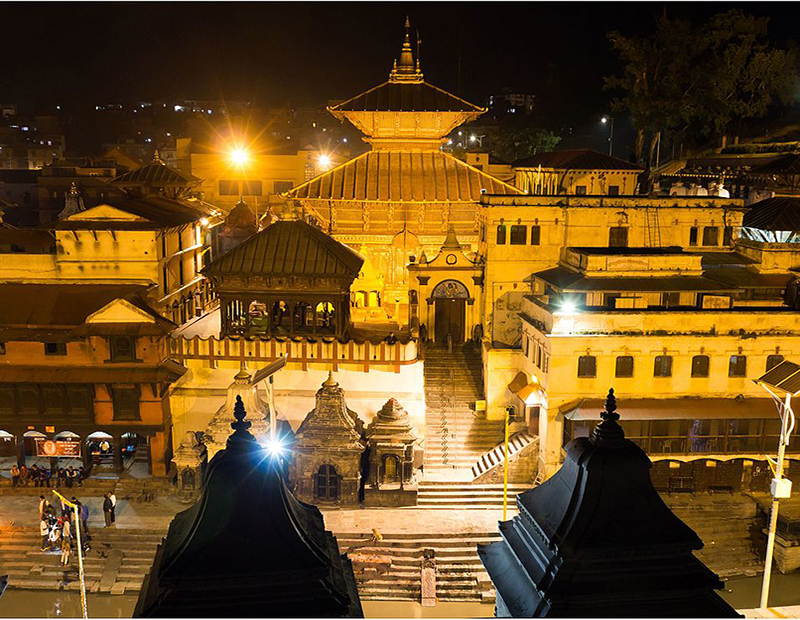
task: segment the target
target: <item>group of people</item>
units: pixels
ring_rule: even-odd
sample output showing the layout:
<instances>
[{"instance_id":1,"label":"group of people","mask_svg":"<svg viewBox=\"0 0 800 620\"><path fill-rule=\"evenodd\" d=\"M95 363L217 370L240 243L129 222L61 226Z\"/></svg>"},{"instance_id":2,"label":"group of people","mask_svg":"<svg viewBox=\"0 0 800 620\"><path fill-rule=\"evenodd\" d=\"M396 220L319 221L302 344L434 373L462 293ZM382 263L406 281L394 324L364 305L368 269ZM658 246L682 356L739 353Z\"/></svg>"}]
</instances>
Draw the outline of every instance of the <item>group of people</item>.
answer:
<instances>
[{"instance_id":1,"label":"group of people","mask_svg":"<svg viewBox=\"0 0 800 620\"><path fill-rule=\"evenodd\" d=\"M88 507L73 496L70 501L78 507L78 514L79 524L75 523L76 517L74 509L59 499L56 503L60 505L60 512L43 496L39 496L39 504L41 547L41 551L60 551L61 555L60 562L63 566L69 565L70 559L77 542L78 524L80 528L80 536L83 552L87 553L90 548L88 522L89 512Z\"/></svg>"},{"instance_id":2,"label":"group of people","mask_svg":"<svg viewBox=\"0 0 800 620\"><path fill-rule=\"evenodd\" d=\"M72 466L67 468L45 467L39 467L34 464L30 469L25 465L19 466L15 463L10 470L13 487L27 486L31 484L36 487L51 487L51 481L55 482L56 489L62 487L71 488L75 485L80 486L89 474L84 465L77 469Z\"/></svg>"}]
</instances>

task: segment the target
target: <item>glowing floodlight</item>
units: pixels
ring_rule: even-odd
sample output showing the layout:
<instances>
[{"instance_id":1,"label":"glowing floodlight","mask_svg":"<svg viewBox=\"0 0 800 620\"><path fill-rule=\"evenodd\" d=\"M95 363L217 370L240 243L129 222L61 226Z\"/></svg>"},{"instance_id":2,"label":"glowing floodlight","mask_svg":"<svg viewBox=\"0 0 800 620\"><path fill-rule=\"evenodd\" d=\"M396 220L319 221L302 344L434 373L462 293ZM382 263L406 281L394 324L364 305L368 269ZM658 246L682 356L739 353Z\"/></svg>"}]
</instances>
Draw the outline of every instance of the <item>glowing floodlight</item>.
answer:
<instances>
[{"instance_id":1,"label":"glowing floodlight","mask_svg":"<svg viewBox=\"0 0 800 620\"><path fill-rule=\"evenodd\" d=\"M230 156L231 161L235 164L239 166L243 166L249 161L250 157L249 153L243 148L239 147L231 151Z\"/></svg>"},{"instance_id":2,"label":"glowing floodlight","mask_svg":"<svg viewBox=\"0 0 800 620\"><path fill-rule=\"evenodd\" d=\"M568 315L576 313L577 307L574 301L567 300L562 303L560 308L561 312Z\"/></svg>"},{"instance_id":3,"label":"glowing floodlight","mask_svg":"<svg viewBox=\"0 0 800 620\"><path fill-rule=\"evenodd\" d=\"M270 438L266 444L266 448L270 456L274 458L277 458L283 455L286 450L286 447L282 441L278 438Z\"/></svg>"},{"instance_id":4,"label":"glowing floodlight","mask_svg":"<svg viewBox=\"0 0 800 620\"><path fill-rule=\"evenodd\" d=\"M318 163L321 169L326 170L330 168L331 164L331 160L329 156L322 153L318 158Z\"/></svg>"}]
</instances>

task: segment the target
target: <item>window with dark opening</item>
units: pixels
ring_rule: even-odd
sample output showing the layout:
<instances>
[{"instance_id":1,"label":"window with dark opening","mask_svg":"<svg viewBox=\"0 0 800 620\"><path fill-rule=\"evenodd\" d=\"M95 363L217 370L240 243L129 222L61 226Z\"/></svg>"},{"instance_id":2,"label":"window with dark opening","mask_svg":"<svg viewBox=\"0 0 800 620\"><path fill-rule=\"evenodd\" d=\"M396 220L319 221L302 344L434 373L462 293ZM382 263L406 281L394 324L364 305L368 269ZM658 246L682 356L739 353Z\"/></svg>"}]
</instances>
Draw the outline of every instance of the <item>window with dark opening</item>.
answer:
<instances>
[{"instance_id":1,"label":"window with dark opening","mask_svg":"<svg viewBox=\"0 0 800 620\"><path fill-rule=\"evenodd\" d=\"M729 377L746 377L746 368L747 358L743 355L733 355L730 357L729 368Z\"/></svg>"},{"instance_id":2,"label":"window with dark opening","mask_svg":"<svg viewBox=\"0 0 800 620\"><path fill-rule=\"evenodd\" d=\"M531 232L530 245L540 245L541 230L539 225L531 225Z\"/></svg>"},{"instance_id":3,"label":"window with dark opening","mask_svg":"<svg viewBox=\"0 0 800 620\"><path fill-rule=\"evenodd\" d=\"M784 355L774 354L767 356L766 364L766 371L768 371L779 364L784 360Z\"/></svg>"},{"instance_id":4,"label":"window with dark opening","mask_svg":"<svg viewBox=\"0 0 800 620\"><path fill-rule=\"evenodd\" d=\"M49 342L44 344L44 349L45 355L60 355L62 356L67 354L66 343L62 342Z\"/></svg>"},{"instance_id":5,"label":"window with dark opening","mask_svg":"<svg viewBox=\"0 0 800 620\"><path fill-rule=\"evenodd\" d=\"M503 223L497 226L496 239L496 245L504 245L506 242L506 227Z\"/></svg>"},{"instance_id":6,"label":"window with dark opening","mask_svg":"<svg viewBox=\"0 0 800 620\"><path fill-rule=\"evenodd\" d=\"M615 185L611 185L608 189L608 195L611 196L618 196L619 194L619 186Z\"/></svg>"},{"instance_id":7,"label":"window with dark opening","mask_svg":"<svg viewBox=\"0 0 800 620\"><path fill-rule=\"evenodd\" d=\"M135 388L123 388L111 387L113 404L113 416L114 420L140 420L139 390Z\"/></svg>"},{"instance_id":8,"label":"window with dark opening","mask_svg":"<svg viewBox=\"0 0 800 620\"><path fill-rule=\"evenodd\" d=\"M628 247L628 229L625 227L611 227L609 230L609 247Z\"/></svg>"},{"instance_id":9,"label":"window with dark opening","mask_svg":"<svg viewBox=\"0 0 800 620\"><path fill-rule=\"evenodd\" d=\"M733 227L729 226L725 226L723 230L723 245L728 246L732 244L733 240Z\"/></svg>"},{"instance_id":10,"label":"window with dark opening","mask_svg":"<svg viewBox=\"0 0 800 620\"><path fill-rule=\"evenodd\" d=\"M238 180L219 180L219 194L222 196L240 196L239 188L239 184Z\"/></svg>"},{"instance_id":11,"label":"window with dark opening","mask_svg":"<svg viewBox=\"0 0 800 620\"><path fill-rule=\"evenodd\" d=\"M113 336L111 339L111 361L131 361L135 360L135 338L128 336Z\"/></svg>"},{"instance_id":12,"label":"window with dark opening","mask_svg":"<svg viewBox=\"0 0 800 620\"><path fill-rule=\"evenodd\" d=\"M587 187L584 185L579 185L575 187L576 196L577 195L587 195Z\"/></svg>"},{"instance_id":13,"label":"window with dark opening","mask_svg":"<svg viewBox=\"0 0 800 620\"><path fill-rule=\"evenodd\" d=\"M510 245L526 245L527 227L523 225L512 225L510 228Z\"/></svg>"},{"instance_id":14,"label":"window with dark opening","mask_svg":"<svg viewBox=\"0 0 800 620\"><path fill-rule=\"evenodd\" d=\"M619 378L628 378L633 376L634 360L633 356L618 356L616 359L616 365L615 376Z\"/></svg>"},{"instance_id":15,"label":"window with dark opening","mask_svg":"<svg viewBox=\"0 0 800 620\"><path fill-rule=\"evenodd\" d=\"M592 378L596 377L596 357L588 355L586 356L580 356L578 362L578 377L587 378Z\"/></svg>"},{"instance_id":16,"label":"window with dark opening","mask_svg":"<svg viewBox=\"0 0 800 620\"><path fill-rule=\"evenodd\" d=\"M718 246L719 229L716 227L704 227L703 232L703 246Z\"/></svg>"},{"instance_id":17,"label":"window with dark opening","mask_svg":"<svg viewBox=\"0 0 800 620\"><path fill-rule=\"evenodd\" d=\"M654 367L654 377L672 377L672 357L668 355L655 356Z\"/></svg>"},{"instance_id":18,"label":"window with dark opening","mask_svg":"<svg viewBox=\"0 0 800 620\"><path fill-rule=\"evenodd\" d=\"M338 474L336 468L332 465L321 465L315 477L315 495L317 499L331 501L339 500L340 490L340 483Z\"/></svg>"},{"instance_id":19,"label":"window with dark opening","mask_svg":"<svg viewBox=\"0 0 800 620\"><path fill-rule=\"evenodd\" d=\"M706 355L695 355L692 359L691 377L704 378L709 376L710 357Z\"/></svg>"}]
</instances>

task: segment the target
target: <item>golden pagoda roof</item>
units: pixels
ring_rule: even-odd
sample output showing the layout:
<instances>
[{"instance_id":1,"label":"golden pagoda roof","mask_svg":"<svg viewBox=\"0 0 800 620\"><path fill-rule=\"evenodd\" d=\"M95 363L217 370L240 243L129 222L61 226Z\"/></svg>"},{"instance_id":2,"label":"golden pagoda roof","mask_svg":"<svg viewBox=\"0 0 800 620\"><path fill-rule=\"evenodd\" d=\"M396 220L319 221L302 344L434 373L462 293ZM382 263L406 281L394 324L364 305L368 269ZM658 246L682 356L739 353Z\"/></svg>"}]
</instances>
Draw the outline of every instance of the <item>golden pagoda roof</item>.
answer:
<instances>
[{"instance_id":1,"label":"golden pagoda roof","mask_svg":"<svg viewBox=\"0 0 800 620\"><path fill-rule=\"evenodd\" d=\"M435 202L454 201L469 202L478 201L482 194L519 195L524 194L521 190L490 175L446 153L439 151L407 151L380 150L367 152L290 190L284 196L288 198L355 201L396 202Z\"/></svg>"},{"instance_id":2,"label":"golden pagoda roof","mask_svg":"<svg viewBox=\"0 0 800 620\"><path fill-rule=\"evenodd\" d=\"M337 112L351 111L364 112L382 111L395 112L439 112L444 111L484 113L486 109L473 104L433 85L423 82L404 82L391 80L368 90L337 105L327 109L337 117Z\"/></svg>"}]
</instances>

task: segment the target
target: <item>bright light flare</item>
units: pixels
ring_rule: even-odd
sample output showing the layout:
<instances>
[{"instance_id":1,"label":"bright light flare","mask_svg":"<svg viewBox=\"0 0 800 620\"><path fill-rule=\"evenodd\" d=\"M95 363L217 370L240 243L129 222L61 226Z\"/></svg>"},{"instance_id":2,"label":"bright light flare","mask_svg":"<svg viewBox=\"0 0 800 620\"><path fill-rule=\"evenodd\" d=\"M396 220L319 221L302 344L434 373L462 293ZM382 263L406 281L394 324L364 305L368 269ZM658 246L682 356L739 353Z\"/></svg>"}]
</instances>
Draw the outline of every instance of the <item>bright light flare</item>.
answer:
<instances>
[{"instance_id":1,"label":"bright light flare","mask_svg":"<svg viewBox=\"0 0 800 620\"><path fill-rule=\"evenodd\" d=\"M272 438L267 441L266 446L267 451L271 457L276 458L282 456L286 450L286 446L284 444L281 440L277 438L273 439Z\"/></svg>"},{"instance_id":2,"label":"bright light flare","mask_svg":"<svg viewBox=\"0 0 800 620\"><path fill-rule=\"evenodd\" d=\"M249 162L250 154L243 148L239 147L232 150L229 155L231 160L235 165L242 166Z\"/></svg>"},{"instance_id":3,"label":"bright light flare","mask_svg":"<svg viewBox=\"0 0 800 620\"><path fill-rule=\"evenodd\" d=\"M200 221L201 226L205 227L209 225L209 221L208 218L203 217Z\"/></svg>"},{"instance_id":4,"label":"bright light flare","mask_svg":"<svg viewBox=\"0 0 800 620\"><path fill-rule=\"evenodd\" d=\"M563 314L571 315L576 313L577 307L574 301L567 300L562 303L560 309Z\"/></svg>"},{"instance_id":5,"label":"bright light flare","mask_svg":"<svg viewBox=\"0 0 800 620\"><path fill-rule=\"evenodd\" d=\"M330 168L332 162L329 156L322 153L318 158L318 164L322 170L326 170Z\"/></svg>"}]
</instances>

